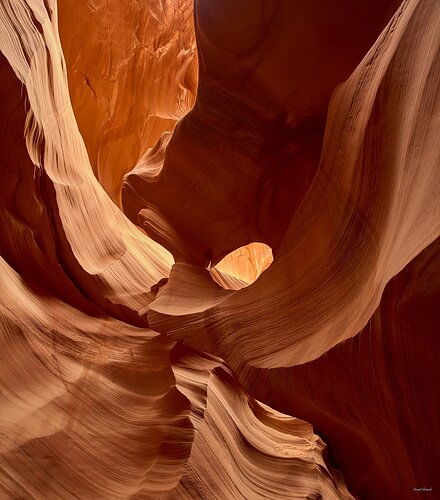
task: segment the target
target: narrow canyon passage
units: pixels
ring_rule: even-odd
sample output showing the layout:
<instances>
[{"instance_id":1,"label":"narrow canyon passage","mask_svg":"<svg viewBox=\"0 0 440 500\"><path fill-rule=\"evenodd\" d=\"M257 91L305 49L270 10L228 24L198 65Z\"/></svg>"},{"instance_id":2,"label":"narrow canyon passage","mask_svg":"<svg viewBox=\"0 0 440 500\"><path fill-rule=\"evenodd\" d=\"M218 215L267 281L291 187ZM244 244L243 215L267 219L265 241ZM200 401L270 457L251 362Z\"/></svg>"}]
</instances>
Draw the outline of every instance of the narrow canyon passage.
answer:
<instances>
[{"instance_id":1,"label":"narrow canyon passage","mask_svg":"<svg viewBox=\"0 0 440 500\"><path fill-rule=\"evenodd\" d=\"M440 265L439 86L440 2L433 0L319 2L315 0L108 0L3 0L0 6L0 164L2 184L0 188L0 498L71 499L406 499L436 496L439 430L438 416Z\"/></svg>"}]
</instances>

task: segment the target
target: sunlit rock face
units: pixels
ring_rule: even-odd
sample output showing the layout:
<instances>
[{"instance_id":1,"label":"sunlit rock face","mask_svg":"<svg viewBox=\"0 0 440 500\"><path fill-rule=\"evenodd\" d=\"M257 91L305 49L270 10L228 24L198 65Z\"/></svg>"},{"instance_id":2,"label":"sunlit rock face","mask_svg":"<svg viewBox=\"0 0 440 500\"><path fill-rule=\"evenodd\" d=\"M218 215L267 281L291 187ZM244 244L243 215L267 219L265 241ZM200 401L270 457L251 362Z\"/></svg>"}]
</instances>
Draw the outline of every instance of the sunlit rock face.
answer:
<instances>
[{"instance_id":1,"label":"sunlit rock face","mask_svg":"<svg viewBox=\"0 0 440 500\"><path fill-rule=\"evenodd\" d=\"M176 122L190 110L194 102L197 82L196 51L193 21L193 6L191 0L151 0L139 2L116 2L67 0L59 3L59 30L68 72L70 93L76 119L86 146L92 167L101 184L112 199L119 204L122 176L132 168L148 147L152 147L163 132L172 130Z\"/></svg>"},{"instance_id":2,"label":"sunlit rock face","mask_svg":"<svg viewBox=\"0 0 440 500\"><path fill-rule=\"evenodd\" d=\"M260 275L264 271L268 268L273 261L273 255L270 247L262 243L251 243L235 250L226 256L216 265L214 269L221 271L239 279L247 285L253 283Z\"/></svg>"},{"instance_id":3,"label":"sunlit rock face","mask_svg":"<svg viewBox=\"0 0 440 500\"><path fill-rule=\"evenodd\" d=\"M440 4L435 0L352 2L230 0L149 0L141 2L104 1L4 0L0 5L0 167L3 181L0 187L0 498L205 499L404 499L439 491L436 444L440 439L436 396L440 290L439 81Z\"/></svg>"}]
</instances>

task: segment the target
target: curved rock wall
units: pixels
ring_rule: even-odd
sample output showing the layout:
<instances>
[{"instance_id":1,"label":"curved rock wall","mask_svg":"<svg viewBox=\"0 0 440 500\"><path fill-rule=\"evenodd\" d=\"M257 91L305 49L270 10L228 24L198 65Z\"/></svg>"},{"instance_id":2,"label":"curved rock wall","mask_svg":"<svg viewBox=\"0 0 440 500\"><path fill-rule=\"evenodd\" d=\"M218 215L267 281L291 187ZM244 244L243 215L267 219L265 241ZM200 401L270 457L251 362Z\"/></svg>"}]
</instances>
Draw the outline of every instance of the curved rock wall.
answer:
<instances>
[{"instance_id":1,"label":"curved rock wall","mask_svg":"<svg viewBox=\"0 0 440 500\"><path fill-rule=\"evenodd\" d=\"M440 8L436 0L405 0L400 6L395 2L240 1L172 0L137 2L102 1L4 0L0 7L0 152L0 345L0 494L2 498L300 499L404 499L437 491L438 402L436 395L440 287L438 145Z\"/></svg>"}]
</instances>

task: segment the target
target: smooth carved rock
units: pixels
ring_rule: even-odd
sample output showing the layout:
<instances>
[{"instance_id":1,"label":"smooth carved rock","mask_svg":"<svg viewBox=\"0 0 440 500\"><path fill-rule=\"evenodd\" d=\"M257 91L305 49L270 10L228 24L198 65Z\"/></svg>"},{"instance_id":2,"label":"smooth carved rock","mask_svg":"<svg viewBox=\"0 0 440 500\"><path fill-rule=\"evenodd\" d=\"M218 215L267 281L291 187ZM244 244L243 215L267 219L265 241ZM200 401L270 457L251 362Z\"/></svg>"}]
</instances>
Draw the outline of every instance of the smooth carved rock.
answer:
<instances>
[{"instance_id":1,"label":"smooth carved rock","mask_svg":"<svg viewBox=\"0 0 440 500\"><path fill-rule=\"evenodd\" d=\"M216 0L105 1L5 0L0 5L0 171L0 494L1 498L204 499L404 499L439 488L436 469L439 421L437 413L439 268L439 72L440 5L434 0L355 2Z\"/></svg>"}]
</instances>

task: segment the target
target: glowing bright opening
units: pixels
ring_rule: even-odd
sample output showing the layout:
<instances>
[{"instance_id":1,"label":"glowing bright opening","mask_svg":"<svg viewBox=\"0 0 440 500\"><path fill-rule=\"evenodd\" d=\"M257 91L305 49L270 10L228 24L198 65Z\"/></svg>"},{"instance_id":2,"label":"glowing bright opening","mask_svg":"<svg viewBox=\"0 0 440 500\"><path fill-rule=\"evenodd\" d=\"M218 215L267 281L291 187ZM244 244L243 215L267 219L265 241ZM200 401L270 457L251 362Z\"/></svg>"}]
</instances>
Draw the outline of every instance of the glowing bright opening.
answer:
<instances>
[{"instance_id":1,"label":"glowing bright opening","mask_svg":"<svg viewBox=\"0 0 440 500\"><path fill-rule=\"evenodd\" d=\"M273 261L272 249L267 245L263 243L257 243L255 242L239 248L230 253L221 260L215 267L216 270L226 273L233 277L238 279L246 285L253 283L264 270L268 268Z\"/></svg>"}]
</instances>

